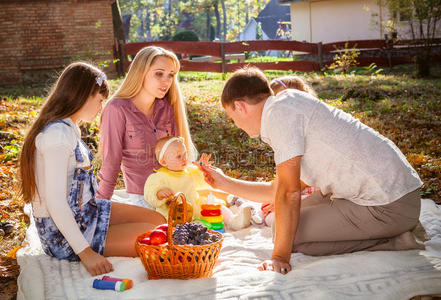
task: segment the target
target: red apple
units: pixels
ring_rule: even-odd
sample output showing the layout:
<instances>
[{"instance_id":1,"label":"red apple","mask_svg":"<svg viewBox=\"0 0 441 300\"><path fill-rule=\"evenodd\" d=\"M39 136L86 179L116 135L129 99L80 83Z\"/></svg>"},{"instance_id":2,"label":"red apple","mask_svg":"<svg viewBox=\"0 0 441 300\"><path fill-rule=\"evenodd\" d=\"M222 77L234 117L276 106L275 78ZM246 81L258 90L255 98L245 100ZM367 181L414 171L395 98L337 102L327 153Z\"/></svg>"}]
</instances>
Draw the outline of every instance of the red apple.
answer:
<instances>
[{"instance_id":1,"label":"red apple","mask_svg":"<svg viewBox=\"0 0 441 300\"><path fill-rule=\"evenodd\" d=\"M162 224L158 226L154 229L157 230L161 230L165 232L166 234L168 229L168 224Z\"/></svg>"},{"instance_id":2,"label":"red apple","mask_svg":"<svg viewBox=\"0 0 441 300\"><path fill-rule=\"evenodd\" d=\"M150 238L148 237L146 237L141 240L140 241L141 244L150 245L151 243Z\"/></svg>"},{"instance_id":3,"label":"red apple","mask_svg":"<svg viewBox=\"0 0 441 300\"><path fill-rule=\"evenodd\" d=\"M178 260L182 263L184 260L185 259L181 256L178 256ZM187 261L190 262L191 262L191 257L188 257L187 255Z\"/></svg>"},{"instance_id":4,"label":"red apple","mask_svg":"<svg viewBox=\"0 0 441 300\"><path fill-rule=\"evenodd\" d=\"M167 235L164 231L160 230L155 230L151 233L150 238L151 245L159 245L167 242Z\"/></svg>"}]
</instances>

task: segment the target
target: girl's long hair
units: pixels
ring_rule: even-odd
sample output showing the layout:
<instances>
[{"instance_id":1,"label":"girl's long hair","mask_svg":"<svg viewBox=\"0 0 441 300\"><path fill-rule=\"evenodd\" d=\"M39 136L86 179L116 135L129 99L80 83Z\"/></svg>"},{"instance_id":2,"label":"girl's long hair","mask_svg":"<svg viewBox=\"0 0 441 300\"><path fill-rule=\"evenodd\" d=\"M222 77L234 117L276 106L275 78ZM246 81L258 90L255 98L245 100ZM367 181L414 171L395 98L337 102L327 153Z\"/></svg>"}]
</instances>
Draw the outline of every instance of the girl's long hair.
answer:
<instances>
[{"instance_id":1,"label":"girl's long hair","mask_svg":"<svg viewBox=\"0 0 441 300\"><path fill-rule=\"evenodd\" d=\"M25 137L23 146L20 155L19 162L21 181L21 194L25 202L30 203L38 192L35 176L35 169L36 151L35 140L37 136L45 127L49 123L53 121L64 119L70 116L80 110L90 96L96 95L98 92L107 98L109 94L109 86L105 78L99 86L96 78L103 72L91 65L83 62L75 62L66 67L53 87L38 116L31 126Z\"/></svg>"},{"instance_id":2,"label":"girl's long hair","mask_svg":"<svg viewBox=\"0 0 441 300\"><path fill-rule=\"evenodd\" d=\"M175 73L172 84L165 97L173 107L176 123L179 129L179 135L183 137L189 155L189 159L196 160L197 156L197 151L192 141L189 129L185 106L177 78L177 75L180 68L180 64L179 61L174 53L160 47L152 46L145 47L138 52L130 66L129 70L121 85L112 97L113 98L131 99L137 95L141 90L145 76L155 59L160 56L169 58L173 61L175 68Z\"/></svg>"}]
</instances>

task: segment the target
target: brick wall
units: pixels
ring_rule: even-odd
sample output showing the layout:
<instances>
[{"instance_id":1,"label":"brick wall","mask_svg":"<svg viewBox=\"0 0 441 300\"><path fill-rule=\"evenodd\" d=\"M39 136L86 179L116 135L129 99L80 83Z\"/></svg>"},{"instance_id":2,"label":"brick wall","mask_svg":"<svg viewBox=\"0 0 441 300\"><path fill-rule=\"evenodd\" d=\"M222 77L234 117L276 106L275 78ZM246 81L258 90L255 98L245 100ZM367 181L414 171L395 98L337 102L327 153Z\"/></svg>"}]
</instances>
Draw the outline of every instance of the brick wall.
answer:
<instances>
[{"instance_id":1,"label":"brick wall","mask_svg":"<svg viewBox=\"0 0 441 300\"><path fill-rule=\"evenodd\" d=\"M22 84L53 81L55 70L60 70L70 62L76 60L84 60L91 61L97 64L104 61L113 59L113 51L114 39L111 6L112 0L49 0L45 1L39 0L28 1L24 0L0 0L0 85L13 84ZM110 77L115 74L115 66L111 62L105 70Z\"/></svg>"}]
</instances>

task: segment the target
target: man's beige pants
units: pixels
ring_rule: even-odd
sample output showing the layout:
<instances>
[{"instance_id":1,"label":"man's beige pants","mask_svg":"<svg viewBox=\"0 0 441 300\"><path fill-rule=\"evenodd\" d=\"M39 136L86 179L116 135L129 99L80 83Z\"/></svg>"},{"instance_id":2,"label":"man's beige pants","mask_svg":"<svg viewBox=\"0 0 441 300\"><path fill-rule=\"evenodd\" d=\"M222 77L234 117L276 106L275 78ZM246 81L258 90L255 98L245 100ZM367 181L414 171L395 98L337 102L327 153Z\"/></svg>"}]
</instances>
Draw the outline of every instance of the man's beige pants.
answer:
<instances>
[{"instance_id":1,"label":"man's beige pants","mask_svg":"<svg viewBox=\"0 0 441 300\"><path fill-rule=\"evenodd\" d=\"M301 201L300 217L293 248L293 252L299 252L309 255L331 255L366 250L387 242L392 238L414 228L419 220L421 201L418 189L389 204L378 206L363 206L344 199L336 199L330 200L330 195L325 197L319 192L314 193Z\"/></svg>"}]
</instances>

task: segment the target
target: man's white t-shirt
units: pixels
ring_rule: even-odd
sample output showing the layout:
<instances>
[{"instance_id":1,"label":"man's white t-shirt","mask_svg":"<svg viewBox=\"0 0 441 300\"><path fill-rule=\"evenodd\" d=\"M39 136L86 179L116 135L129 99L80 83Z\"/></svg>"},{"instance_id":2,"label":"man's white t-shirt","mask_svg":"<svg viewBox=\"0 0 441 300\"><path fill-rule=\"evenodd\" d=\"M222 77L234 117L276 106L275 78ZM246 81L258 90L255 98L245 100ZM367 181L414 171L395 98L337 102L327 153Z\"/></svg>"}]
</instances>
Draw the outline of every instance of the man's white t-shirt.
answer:
<instances>
[{"instance_id":1,"label":"man's white t-shirt","mask_svg":"<svg viewBox=\"0 0 441 300\"><path fill-rule=\"evenodd\" d=\"M261 139L273 148L276 165L297 156L301 156L301 179L306 185L319 187L323 194L332 194L331 199L341 198L349 200L360 205L372 206L388 204L419 188L422 184L417 172L413 169L397 146L391 141L349 114L329 105L306 93L296 90L289 89L268 98L263 109L261 123Z\"/></svg>"}]
</instances>

